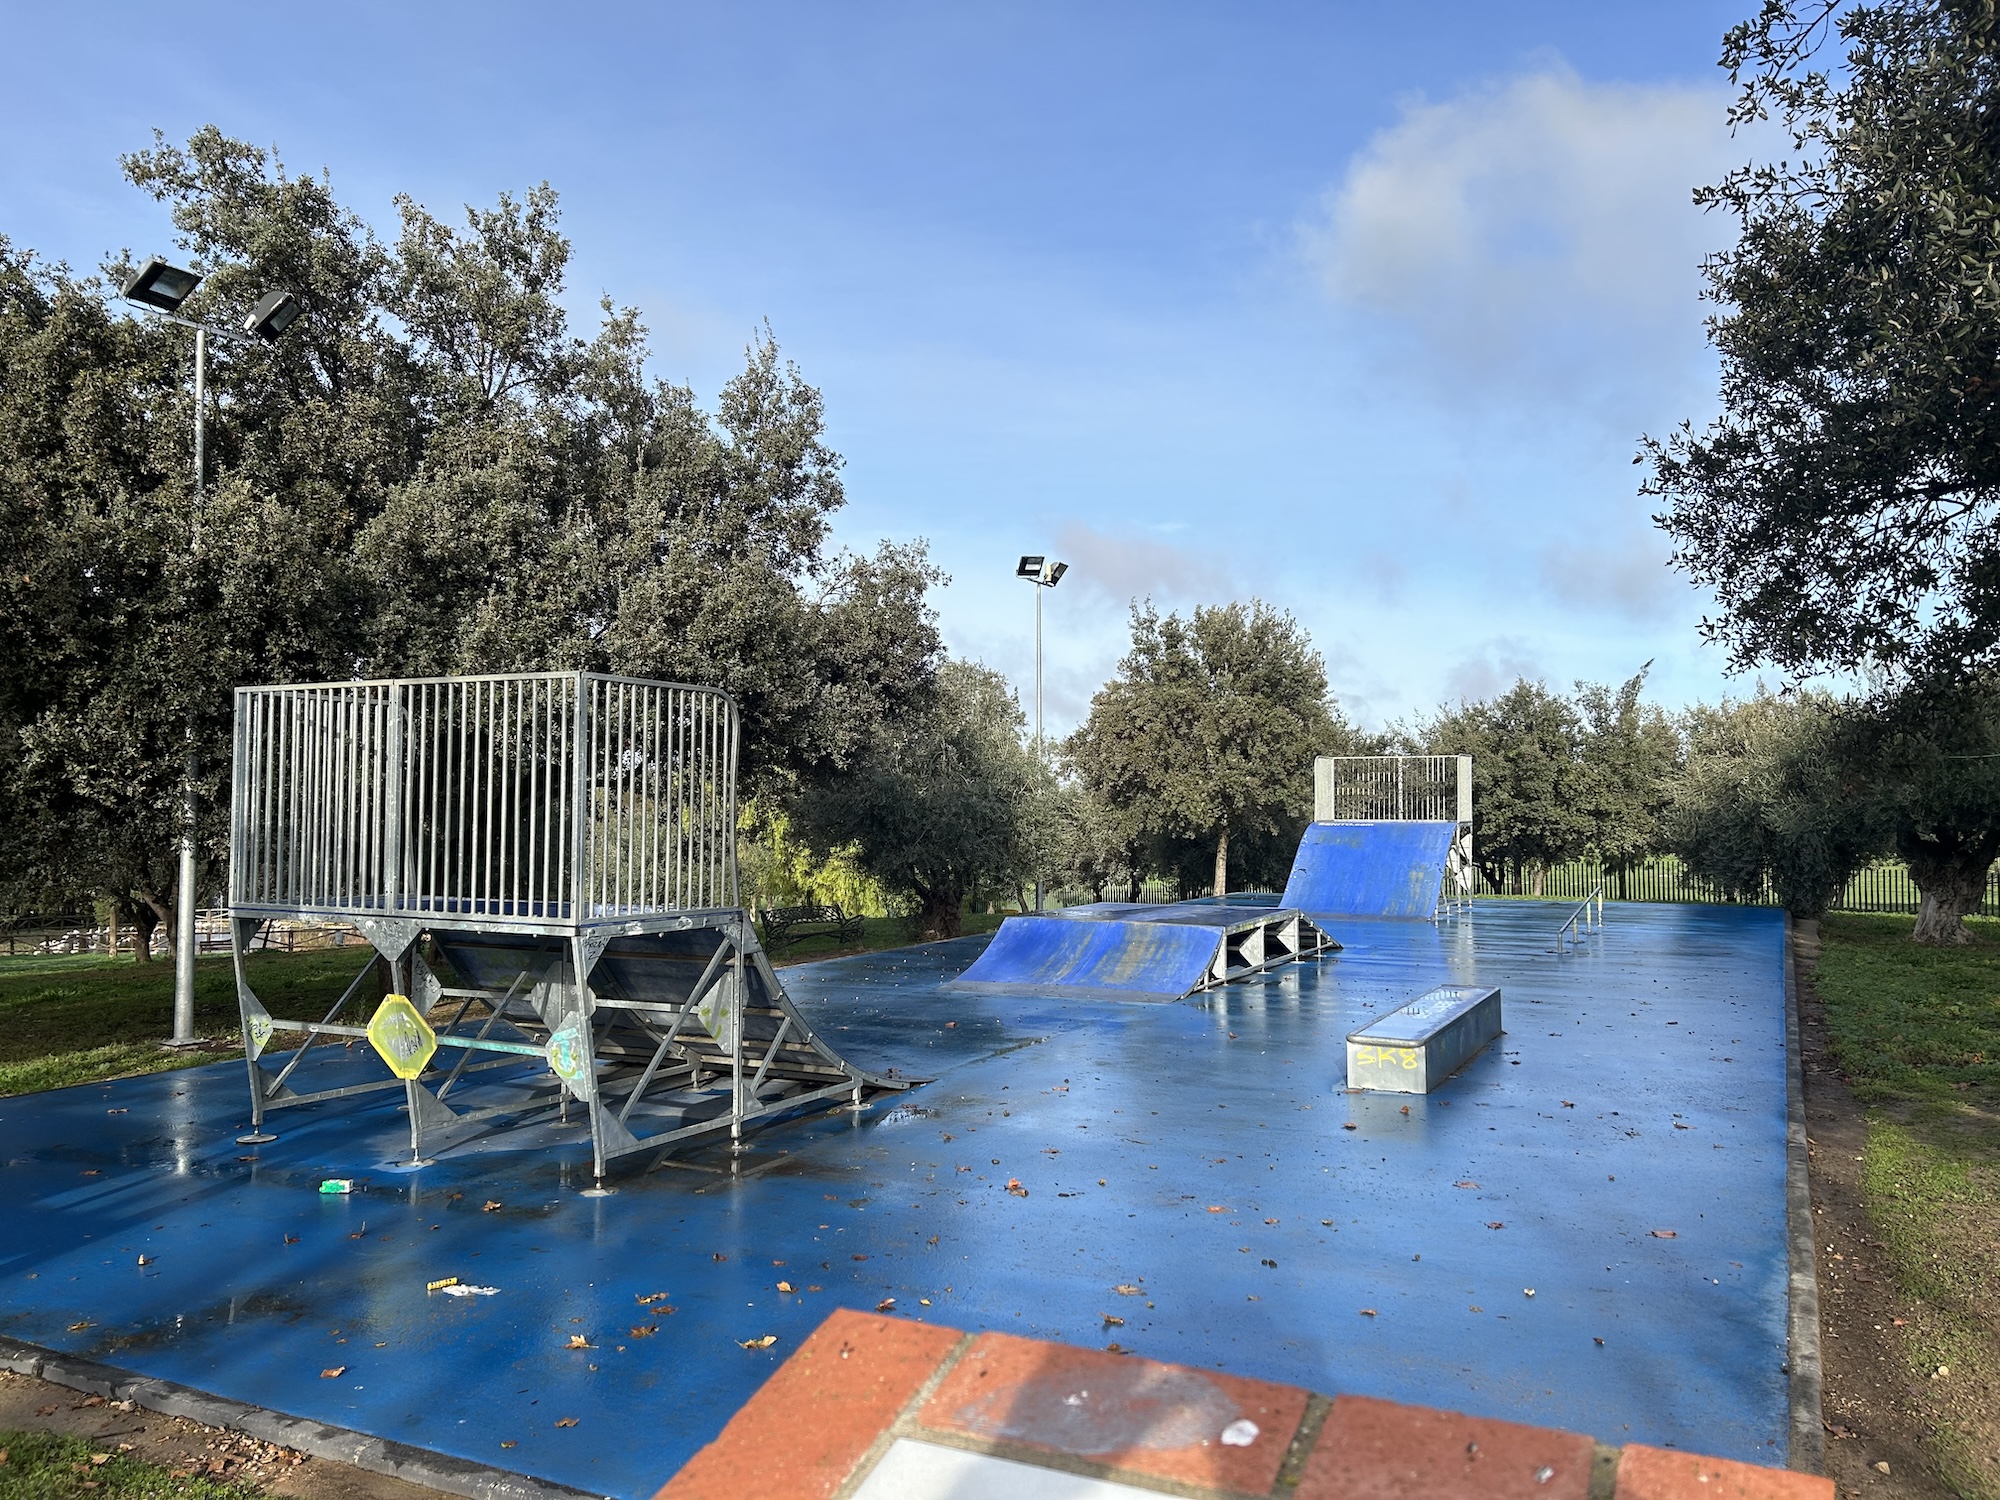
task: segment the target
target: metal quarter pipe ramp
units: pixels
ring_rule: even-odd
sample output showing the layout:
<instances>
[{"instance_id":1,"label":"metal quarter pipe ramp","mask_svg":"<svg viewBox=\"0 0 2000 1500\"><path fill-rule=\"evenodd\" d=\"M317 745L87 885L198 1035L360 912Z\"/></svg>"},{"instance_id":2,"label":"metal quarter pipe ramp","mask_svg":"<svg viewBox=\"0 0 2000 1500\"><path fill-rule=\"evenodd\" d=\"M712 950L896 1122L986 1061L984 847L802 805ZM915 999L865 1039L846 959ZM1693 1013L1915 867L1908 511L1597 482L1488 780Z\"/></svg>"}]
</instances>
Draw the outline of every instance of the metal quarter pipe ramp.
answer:
<instances>
[{"instance_id":1,"label":"metal quarter pipe ramp","mask_svg":"<svg viewBox=\"0 0 2000 1500\"><path fill-rule=\"evenodd\" d=\"M1317 822L1307 826L1280 904L1312 915L1428 919L1435 915L1459 825L1456 821L1405 821Z\"/></svg>"},{"instance_id":2,"label":"metal quarter pipe ramp","mask_svg":"<svg viewBox=\"0 0 2000 1500\"><path fill-rule=\"evenodd\" d=\"M1289 962L1340 948L1301 911L1197 902L1168 905L1101 903L1051 913L1007 918L979 959L945 988L972 992L1032 993L1052 998L1171 1001Z\"/></svg>"}]
</instances>

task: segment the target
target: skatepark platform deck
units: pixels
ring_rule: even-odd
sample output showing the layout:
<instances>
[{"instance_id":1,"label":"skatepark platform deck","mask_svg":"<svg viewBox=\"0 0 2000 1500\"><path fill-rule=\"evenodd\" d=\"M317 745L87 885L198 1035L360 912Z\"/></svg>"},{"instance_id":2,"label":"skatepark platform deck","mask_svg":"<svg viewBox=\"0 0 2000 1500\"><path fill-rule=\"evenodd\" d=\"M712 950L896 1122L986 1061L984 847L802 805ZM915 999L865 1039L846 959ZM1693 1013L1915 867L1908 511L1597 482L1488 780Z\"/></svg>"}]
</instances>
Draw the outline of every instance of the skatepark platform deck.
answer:
<instances>
[{"instance_id":1,"label":"skatepark platform deck","mask_svg":"<svg viewBox=\"0 0 2000 1500\"><path fill-rule=\"evenodd\" d=\"M1058 998L1170 1001L1285 964L1336 950L1339 946L1302 912L1272 906L1264 897L1253 902L1197 901L1170 904L1096 903L1007 919L973 964L948 987L969 992L1014 992Z\"/></svg>"},{"instance_id":2,"label":"skatepark platform deck","mask_svg":"<svg viewBox=\"0 0 2000 1500\"><path fill-rule=\"evenodd\" d=\"M250 1151L232 1142L248 1117L239 1062L0 1100L0 1336L328 1424L614 1497L645 1497L703 1446L833 1308L877 1309L958 1329L1129 1348L1142 1357L1333 1394L1375 1397L1764 1463L1784 1463L1789 1435L1783 914L1752 908L1617 905L1577 952L1552 953L1564 905L1484 901L1462 922L1343 922L1343 952L1162 1005L943 990L985 943L975 938L786 969L786 987L816 1030L862 1066L936 1081L857 1112L765 1127L738 1157L720 1146L591 1198L588 1132L574 1112L528 1150L492 1143L411 1172L400 1100L390 1094L290 1111L281 1141ZM1440 983L1496 985L1506 993L1508 1034L1427 1097L1344 1093L1346 1034ZM427 1286L449 1276L494 1293L455 1297ZM325 1178L352 1178L353 1193L321 1195Z\"/></svg>"}]
</instances>

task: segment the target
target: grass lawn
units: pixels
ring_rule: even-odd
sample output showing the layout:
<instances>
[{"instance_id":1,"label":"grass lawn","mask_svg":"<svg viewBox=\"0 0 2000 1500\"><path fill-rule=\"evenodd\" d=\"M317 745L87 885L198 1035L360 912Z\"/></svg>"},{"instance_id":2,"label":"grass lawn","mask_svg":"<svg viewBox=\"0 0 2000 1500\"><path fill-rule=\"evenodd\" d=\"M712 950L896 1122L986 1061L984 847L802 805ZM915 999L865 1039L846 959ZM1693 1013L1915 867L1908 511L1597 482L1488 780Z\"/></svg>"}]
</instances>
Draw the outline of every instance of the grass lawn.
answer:
<instances>
[{"instance_id":1,"label":"grass lawn","mask_svg":"<svg viewBox=\"0 0 2000 1500\"><path fill-rule=\"evenodd\" d=\"M1856 1098L1869 1108L1862 1183L1869 1217L1887 1250L1899 1290L1921 1309L1906 1343L1912 1380L1954 1379L1992 1389L2000 1382L2000 920L1974 920L1977 945L1957 950L1920 949L1909 941L1912 917L1831 913L1820 923L1823 952L1814 982L1825 1007L1833 1056ZM1942 1426L1934 1436L1940 1472L1962 1495L1994 1494L1988 1454L1957 1451L1956 1435Z\"/></svg>"},{"instance_id":2,"label":"grass lawn","mask_svg":"<svg viewBox=\"0 0 2000 1500\"><path fill-rule=\"evenodd\" d=\"M170 960L141 965L128 957L74 956L0 958L0 1096L209 1062L234 1053L229 1049L166 1051L158 1044L171 1033L174 969ZM247 959L253 985L278 1014L324 1013L370 955L367 949L345 948L292 954L259 952ZM239 1023L232 964L225 957L205 957L196 964L196 1032L222 1040L234 1036Z\"/></svg>"},{"instance_id":3,"label":"grass lawn","mask_svg":"<svg viewBox=\"0 0 2000 1500\"><path fill-rule=\"evenodd\" d=\"M85 1439L44 1432L30 1433L0 1429L0 1500L77 1500L85 1495L95 1500L254 1500L262 1491L234 1481L193 1475L97 1448Z\"/></svg>"},{"instance_id":4,"label":"grass lawn","mask_svg":"<svg viewBox=\"0 0 2000 1500\"><path fill-rule=\"evenodd\" d=\"M239 1052L232 1046L167 1052L158 1044L171 1033L173 970L171 959L141 965L128 957L60 956L0 957L0 1097L214 1061ZM363 947L294 953L255 953L247 959L252 984L274 1014L317 1017L330 1006L370 955ZM206 956L196 966L196 1033L228 1042L239 1025L232 966L225 956ZM861 944L841 949L830 935L808 938L777 956L779 963L805 962L843 952L892 948L913 942L912 925L904 918L864 918ZM967 914L962 931L969 934L995 930L1003 917L997 914ZM371 1004L377 996L371 985L364 985L363 998Z\"/></svg>"}]
</instances>

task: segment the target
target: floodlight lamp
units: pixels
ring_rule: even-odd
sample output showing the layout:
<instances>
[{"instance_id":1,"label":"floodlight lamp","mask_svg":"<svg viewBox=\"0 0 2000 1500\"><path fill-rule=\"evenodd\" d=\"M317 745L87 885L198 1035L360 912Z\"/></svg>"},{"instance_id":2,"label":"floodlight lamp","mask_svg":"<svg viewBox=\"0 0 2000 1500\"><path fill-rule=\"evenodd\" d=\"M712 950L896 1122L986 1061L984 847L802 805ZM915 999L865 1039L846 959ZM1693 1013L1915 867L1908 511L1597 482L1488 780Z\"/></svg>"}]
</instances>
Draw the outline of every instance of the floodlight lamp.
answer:
<instances>
[{"instance_id":1,"label":"floodlight lamp","mask_svg":"<svg viewBox=\"0 0 2000 1500\"><path fill-rule=\"evenodd\" d=\"M1053 588L1067 571L1068 563L1058 561L1053 563L1046 571L1046 585Z\"/></svg>"},{"instance_id":2,"label":"floodlight lamp","mask_svg":"<svg viewBox=\"0 0 2000 1500\"><path fill-rule=\"evenodd\" d=\"M287 291L275 290L264 293L243 322L244 331L268 341L275 341L302 313L303 309L297 298Z\"/></svg>"},{"instance_id":3,"label":"floodlight lamp","mask_svg":"<svg viewBox=\"0 0 2000 1500\"><path fill-rule=\"evenodd\" d=\"M152 256L122 282L120 297L171 313L176 312L204 279L198 274L173 265L158 256Z\"/></svg>"},{"instance_id":4,"label":"floodlight lamp","mask_svg":"<svg viewBox=\"0 0 2000 1500\"><path fill-rule=\"evenodd\" d=\"M1039 581L1045 558L1039 555L1031 556L1023 555L1019 560L1017 567L1017 577Z\"/></svg>"}]
</instances>

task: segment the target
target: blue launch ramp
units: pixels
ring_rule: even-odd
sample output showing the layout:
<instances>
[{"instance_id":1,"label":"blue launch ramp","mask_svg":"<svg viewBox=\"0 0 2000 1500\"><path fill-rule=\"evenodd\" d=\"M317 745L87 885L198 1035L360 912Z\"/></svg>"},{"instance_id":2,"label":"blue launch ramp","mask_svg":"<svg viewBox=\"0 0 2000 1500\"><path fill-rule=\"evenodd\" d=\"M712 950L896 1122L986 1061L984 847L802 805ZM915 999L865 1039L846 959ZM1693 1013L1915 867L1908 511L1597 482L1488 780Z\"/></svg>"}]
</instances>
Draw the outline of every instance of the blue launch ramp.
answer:
<instances>
[{"instance_id":1,"label":"blue launch ramp","mask_svg":"<svg viewBox=\"0 0 2000 1500\"><path fill-rule=\"evenodd\" d=\"M1339 946L1296 910L1193 902L1168 905L1101 903L1052 913L1008 918L978 959L946 988L988 993L1030 993L1057 998L1172 1001L1199 990Z\"/></svg>"},{"instance_id":2,"label":"blue launch ramp","mask_svg":"<svg viewBox=\"0 0 2000 1500\"><path fill-rule=\"evenodd\" d=\"M1428 919L1435 914L1449 853L1460 826L1454 821L1317 822L1307 826L1280 904L1318 917L1329 915Z\"/></svg>"}]
</instances>

